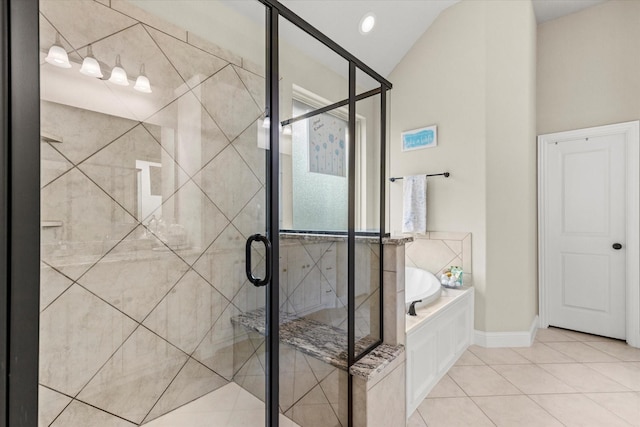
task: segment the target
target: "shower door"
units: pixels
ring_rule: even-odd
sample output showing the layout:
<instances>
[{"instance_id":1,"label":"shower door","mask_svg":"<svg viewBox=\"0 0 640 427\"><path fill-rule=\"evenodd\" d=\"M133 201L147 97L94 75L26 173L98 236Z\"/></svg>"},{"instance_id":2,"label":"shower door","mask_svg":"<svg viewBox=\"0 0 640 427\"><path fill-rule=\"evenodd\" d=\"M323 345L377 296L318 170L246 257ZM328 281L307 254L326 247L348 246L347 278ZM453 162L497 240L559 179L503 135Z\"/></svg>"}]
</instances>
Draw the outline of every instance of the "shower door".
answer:
<instances>
[{"instance_id":1,"label":"shower door","mask_svg":"<svg viewBox=\"0 0 640 427\"><path fill-rule=\"evenodd\" d=\"M299 426L353 425L351 365L381 341L379 245L384 231L384 183L375 189L377 163L382 167L378 180L384 179L385 93L392 85L275 0L244 1L92 0L7 0L0 7L0 27L3 36L2 131L7 137L0 155L0 169L7 185L2 187L0 266L4 279L0 285L0 426L18 427L40 425L58 427L96 425L134 426L263 425ZM324 208L323 223L297 222L307 214L295 198L312 195L313 189L291 189L301 182L293 173L319 173L305 184L324 186L323 177L334 181L334 208ZM320 344L339 339L328 364L324 352L310 354L306 345L296 344L296 322L327 333ZM332 129L334 147L322 146L314 164L309 140L292 150L292 139L323 123ZM380 84L375 90L360 79L360 69ZM362 101L379 93L381 111ZM319 231L324 236L311 242L299 231ZM380 158L364 135L380 139Z\"/></svg>"},{"instance_id":2,"label":"shower door","mask_svg":"<svg viewBox=\"0 0 640 427\"><path fill-rule=\"evenodd\" d=\"M244 268L258 285L268 282L269 245L248 245L248 238L266 242L269 201L266 171L269 133L261 125L265 109L265 7L258 2L244 2L240 11L223 2L131 1L40 0L41 254L39 417L41 425L58 427L96 425L265 425L265 287L250 283ZM244 22L242 28L229 27L228 22Z\"/></svg>"}]
</instances>

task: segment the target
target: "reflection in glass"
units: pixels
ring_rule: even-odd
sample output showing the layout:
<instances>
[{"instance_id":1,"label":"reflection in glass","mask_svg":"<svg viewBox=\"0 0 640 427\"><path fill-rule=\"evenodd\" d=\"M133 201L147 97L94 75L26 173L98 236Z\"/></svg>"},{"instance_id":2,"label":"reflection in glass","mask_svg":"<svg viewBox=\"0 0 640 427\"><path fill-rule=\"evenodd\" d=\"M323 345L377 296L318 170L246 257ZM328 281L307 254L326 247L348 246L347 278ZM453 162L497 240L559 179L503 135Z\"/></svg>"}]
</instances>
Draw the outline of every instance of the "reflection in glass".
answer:
<instances>
[{"instance_id":1,"label":"reflection in glass","mask_svg":"<svg viewBox=\"0 0 640 427\"><path fill-rule=\"evenodd\" d=\"M253 59L237 57L204 37L182 37L174 25L127 2L111 2L44 0L40 1L41 84L41 217L41 276L40 391L41 408L58 408L40 412L41 424L70 425L138 425L179 413L174 410L224 387L253 399L264 398L264 336L237 323L241 314L264 309L265 291L248 284L244 271L244 242L249 235L265 230L265 149L258 146L258 120L264 113L264 51ZM43 60L59 31L61 50L69 52L70 69L55 67ZM109 80L97 79L90 69L96 62L118 66L111 70L101 69ZM258 250L253 254L255 274L264 275L264 253ZM255 44L264 50L264 29L257 25ZM184 14L179 2L162 2L162 6ZM226 10L213 1L191 7L213 7L221 13ZM213 413L205 414L207 424L217 424ZM78 26L89 17L100 25ZM257 2L252 6L264 15L264 7ZM264 423L263 410L253 425Z\"/></svg>"}]
</instances>

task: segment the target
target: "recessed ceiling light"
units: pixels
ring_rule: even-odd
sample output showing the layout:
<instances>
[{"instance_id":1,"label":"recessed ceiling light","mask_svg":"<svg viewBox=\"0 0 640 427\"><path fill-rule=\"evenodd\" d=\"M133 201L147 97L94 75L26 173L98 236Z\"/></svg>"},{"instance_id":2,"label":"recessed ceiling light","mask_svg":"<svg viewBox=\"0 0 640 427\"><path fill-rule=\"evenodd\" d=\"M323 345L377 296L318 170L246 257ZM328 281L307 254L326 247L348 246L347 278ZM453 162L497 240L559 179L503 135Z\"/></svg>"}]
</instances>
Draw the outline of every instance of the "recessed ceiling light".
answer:
<instances>
[{"instance_id":1,"label":"recessed ceiling light","mask_svg":"<svg viewBox=\"0 0 640 427\"><path fill-rule=\"evenodd\" d=\"M375 15L371 12L365 14L361 20L360 22L359 29L360 33L364 35L367 34L372 31L375 25L375 21L376 19Z\"/></svg>"}]
</instances>

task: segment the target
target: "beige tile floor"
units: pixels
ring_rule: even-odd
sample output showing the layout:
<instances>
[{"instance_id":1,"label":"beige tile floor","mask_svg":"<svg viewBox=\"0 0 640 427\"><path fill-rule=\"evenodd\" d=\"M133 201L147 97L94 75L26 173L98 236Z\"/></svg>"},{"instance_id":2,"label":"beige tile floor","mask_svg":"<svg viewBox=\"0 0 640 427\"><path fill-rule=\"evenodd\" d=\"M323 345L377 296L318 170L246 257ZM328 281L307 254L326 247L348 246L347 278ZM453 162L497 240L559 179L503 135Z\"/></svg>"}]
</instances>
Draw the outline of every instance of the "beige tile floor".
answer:
<instances>
[{"instance_id":1,"label":"beige tile floor","mask_svg":"<svg viewBox=\"0 0 640 427\"><path fill-rule=\"evenodd\" d=\"M621 426L640 426L640 349L635 349L620 341L561 329L550 328L538 330L534 344L527 348L508 348L490 349L474 346L470 347L436 386L409 419L408 427L503 426L589 426L598 427Z\"/></svg>"}]
</instances>

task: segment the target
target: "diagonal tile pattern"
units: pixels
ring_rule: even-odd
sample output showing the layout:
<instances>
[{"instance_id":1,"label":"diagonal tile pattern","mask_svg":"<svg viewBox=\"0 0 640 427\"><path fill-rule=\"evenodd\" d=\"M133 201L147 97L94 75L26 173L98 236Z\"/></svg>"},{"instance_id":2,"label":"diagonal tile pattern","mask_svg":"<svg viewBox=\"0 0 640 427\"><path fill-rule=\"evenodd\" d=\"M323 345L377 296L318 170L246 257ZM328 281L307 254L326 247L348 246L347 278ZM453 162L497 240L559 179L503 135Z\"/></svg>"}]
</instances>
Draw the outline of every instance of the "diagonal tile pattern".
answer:
<instances>
[{"instance_id":1,"label":"diagonal tile pattern","mask_svg":"<svg viewBox=\"0 0 640 427\"><path fill-rule=\"evenodd\" d=\"M146 25L146 29L170 62L176 69L185 82L192 88L196 86L226 66L227 62L196 47L186 44L180 40Z\"/></svg>"},{"instance_id":2,"label":"diagonal tile pattern","mask_svg":"<svg viewBox=\"0 0 640 427\"><path fill-rule=\"evenodd\" d=\"M133 216L141 222L146 222L152 208L147 207L144 198L140 204L138 194L132 191L131 184L138 179L140 161L161 165L162 169L170 172L172 177L177 182L170 183L167 178L163 179L161 193L154 193L153 183L150 184L152 188L147 198L154 196L169 197L180 182L186 182L186 173L174 163L169 160L160 145L142 125L138 125L83 162L78 166L83 172L112 197Z\"/></svg>"},{"instance_id":3,"label":"diagonal tile pattern","mask_svg":"<svg viewBox=\"0 0 640 427\"><path fill-rule=\"evenodd\" d=\"M71 398L46 387L39 386L38 391L38 405L39 409L38 414L38 424L41 426L49 426L55 419L72 400Z\"/></svg>"},{"instance_id":4,"label":"diagonal tile pattern","mask_svg":"<svg viewBox=\"0 0 640 427\"><path fill-rule=\"evenodd\" d=\"M43 356L41 359L39 380L41 384L71 396L76 395L110 357L113 353L135 328L135 322L84 289L75 284L41 314L40 331L40 352ZM110 325L105 329L104 324Z\"/></svg>"},{"instance_id":5,"label":"diagonal tile pattern","mask_svg":"<svg viewBox=\"0 0 640 427\"><path fill-rule=\"evenodd\" d=\"M71 280L43 262L41 265L41 278L40 301L40 309L43 310L73 284Z\"/></svg>"},{"instance_id":6,"label":"diagonal tile pattern","mask_svg":"<svg viewBox=\"0 0 640 427\"><path fill-rule=\"evenodd\" d=\"M174 411L147 424L148 427L176 427L180 426L199 427L236 427L259 426L264 425L264 403L233 382L232 382ZM298 425L280 413L279 425L283 427L298 427Z\"/></svg>"},{"instance_id":7,"label":"diagonal tile pattern","mask_svg":"<svg viewBox=\"0 0 640 427\"><path fill-rule=\"evenodd\" d=\"M55 427L80 426L97 425L108 427L132 427L136 425L130 422L103 411L91 406L78 401L73 401L66 409L50 426Z\"/></svg>"},{"instance_id":8,"label":"diagonal tile pattern","mask_svg":"<svg viewBox=\"0 0 640 427\"><path fill-rule=\"evenodd\" d=\"M138 123L129 119L105 114L98 112L43 100L41 104L41 125L42 131L49 135L62 139L62 143L56 144L55 148L67 159L74 164L78 163L96 153L97 151L138 125Z\"/></svg>"},{"instance_id":9,"label":"diagonal tile pattern","mask_svg":"<svg viewBox=\"0 0 640 427\"><path fill-rule=\"evenodd\" d=\"M68 161L49 143L41 141L41 166L42 173L41 176L41 187L45 186L73 167L73 165Z\"/></svg>"},{"instance_id":10,"label":"diagonal tile pattern","mask_svg":"<svg viewBox=\"0 0 640 427\"><path fill-rule=\"evenodd\" d=\"M199 398L204 395L228 384L226 380L193 359L189 359L187 363L172 382L146 418L144 422L147 422L169 412L174 409Z\"/></svg>"},{"instance_id":11,"label":"diagonal tile pattern","mask_svg":"<svg viewBox=\"0 0 640 427\"><path fill-rule=\"evenodd\" d=\"M471 253L471 234L462 232L428 232L424 234L413 235L414 241L406 244L405 249L405 262L407 266L420 268L439 276L443 270L453 265L462 266L464 273L464 278L465 284L470 283L472 270Z\"/></svg>"},{"instance_id":12,"label":"diagonal tile pattern","mask_svg":"<svg viewBox=\"0 0 640 427\"><path fill-rule=\"evenodd\" d=\"M139 23L120 32L115 33L93 44L93 51L96 58L102 58L103 61L115 64L117 57L120 57L122 67L130 74L132 79L139 74L141 67L144 63L144 71L152 86L152 93L142 102L131 96L131 88L114 85L108 86L126 108L133 114L137 121L144 121L149 117L189 90L186 84L142 24Z\"/></svg>"},{"instance_id":13,"label":"diagonal tile pattern","mask_svg":"<svg viewBox=\"0 0 640 427\"><path fill-rule=\"evenodd\" d=\"M42 0L40 4L40 10L71 44L76 49L109 36L135 24L135 20L98 3L79 0Z\"/></svg>"},{"instance_id":14,"label":"diagonal tile pattern","mask_svg":"<svg viewBox=\"0 0 640 427\"><path fill-rule=\"evenodd\" d=\"M168 250L162 250L164 245L156 238L151 236L152 246L161 250L155 251L150 251L146 258L131 259L125 254L115 251L111 252L90 269L83 277L79 279L79 283L131 317L141 323L156 305L164 298L167 293L187 271L188 265L172 252ZM132 238L137 240L134 233L119 243L119 245L126 245Z\"/></svg>"},{"instance_id":15,"label":"diagonal tile pattern","mask_svg":"<svg viewBox=\"0 0 640 427\"><path fill-rule=\"evenodd\" d=\"M43 233L42 259L50 265L75 280L136 227L135 219L102 189L75 167L45 187L41 192L41 218L49 220L59 221L61 226L55 228L56 233L52 235Z\"/></svg>"},{"instance_id":16,"label":"diagonal tile pattern","mask_svg":"<svg viewBox=\"0 0 640 427\"><path fill-rule=\"evenodd\" d=\"M227 301L219 292L192 270L182 277L176 285L148 316L143 323L147 327L188 354L192 353L219 317Z\"/></svg>"},{"instance_id":17,"label":"diagonal tile pattern","mask_svg":"<svg viewBox=\"0 0 640 427\"><path fill-rule=\"evenodd\" d=\"M202 83L195 92L211 116L219 125L229 140L233 140L237 137L262 114L263 107L259 108L242 81L230 64Z\"/></svg>"},{"instance_id":18,"label":"diagonal tile pattern","mask_svg":"<svg viewBox=\"0 0 640 427\"><path fill-rule=\"evenodd\" d=\"M78 395L78 399L94 406L100 407L113 414L138 424L142 422L160 396L187 361L187 355L143 327L139 327L132 335Z\"/></svg>"},{"instance_id":19,"label":"diagonal tile pattern","mask_svg":"<svg viewBox=\"0 0 640 427\"><path fill-rule=\"evenodd\" d=\"M164 149L189 176L193 176L198 172L229 144L229 142L218 126L209 115L193 92L187 92L146 120L143 124ZM256 142L254 134L252 150L261 151L255 149Z\"/></svg>"},{"instance_id":20,"label":"diagonal tile pattern","mask_svg":"<svg viewBox=\"0 0 640 427\"><path fill-rule=\"evenodd\" d=\"M264 290L247 286L244 271L244 243L247 236L264 229L264 149L258 148L256 120L264 107L264 78L241 67L243 59L131 5L121 1L42 0L40 20L41 48L46 51L60 31L63 45L77 66L90 42L95 56L112 67L118 54L132 84L143 63L152 86L152 94L142 94L78 74L77 69L59 71L45 62L42 66L43 99L41 104L42 152L42 267L40 379L43 399L40 417L45 425L61 426L82 425L126 426L144 424L223 386L242 370L247 387L264 384L263 353L256 351L264 340L232 327L231 316L264 305ZM64 90L53 86L64 78Z\"/></svg>"},{"instance_id":21,"label":"diagonal tile pattern","mask_svg":"<svg viewBox=\"0 0 640 427\"><path fill-rule=\"evenodd\" d=\"M258 118L264 114L265 82L257 66L245 64L244 59L121 1L43 0L41 11L42 49L49 47L58 31L76 69L90 42L95 56L112 67L118 54L132 84L143 63L154 92L144 95L85 76L72 76L43 64L42 130L58 142L42 141L42 213L48 224L43 230L41 380L43 401L42 418L47 425L137 425L161 420L167 414L235 381L264 400L264 338L233 326L230 319L243 311L264 307L264 291L249 285L244 276L244 243L248 235L265 230L265 150L258 147ZM302 313L325 306L320 316L334 326L344 325L346 293L344 265L337 265L345 244L296 243L286 252L282 279L283 307ZM308 426L327 420L334 425L346 425L345 374L292 349L283 359L282 409ZM358 332L368 335L379 320L372 319L369 304L377 304L378 284L369 280L379 259L375 249L366 244L359 254L361 295L358 301ZM242 425L257 425L265 410L255 400L231 416ZM264 253L254 251L255 271L262 269ZM51 86L65 78L64 91Z\"/></svg>"},{"instance_id":22,"label":"diagonal tile pattern","mask_svg":"<svg viewBox=\"0 0 640 427\"><path fill-rule=\"evenodd\" d=\"M195 182L200 186L205 193L228 218L233 219L260 189L261 184L249 167L242 159L233 146L228 146L200 171L194 178Z\"/></svg>"},{"instance_id":23,"label":"diagonal tile pattern","mask_svg":"<svg viewBox=\"0 0 640 427\"><path fill-rule=\"evenodd\" d=\"M640 426L640 362L629 362L624 360L640 357L640 349L633 348L620 341L556 328L539 329L532 347L511 349L470 347L436 386L409 419L407 425L416 427L433 426L481 425L516 426ZM590 363L580 361L603 358L600 354L585 350L583 346L596 350L608 350L607 361ZM518 357L523 357L529 361L524 362Z\"/></svg>"}]
</instances>

